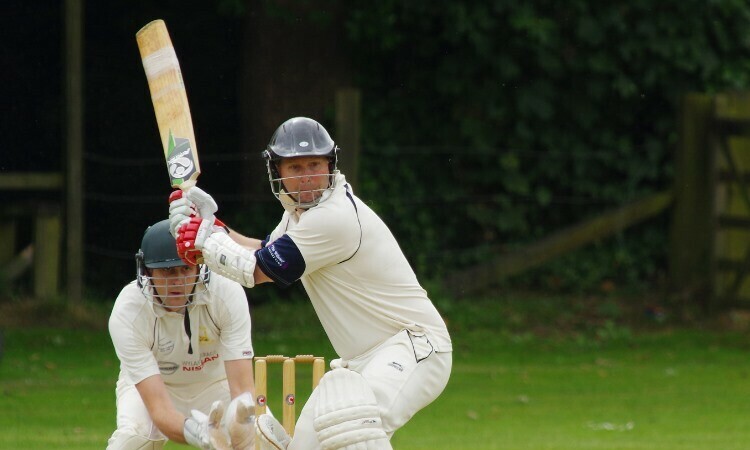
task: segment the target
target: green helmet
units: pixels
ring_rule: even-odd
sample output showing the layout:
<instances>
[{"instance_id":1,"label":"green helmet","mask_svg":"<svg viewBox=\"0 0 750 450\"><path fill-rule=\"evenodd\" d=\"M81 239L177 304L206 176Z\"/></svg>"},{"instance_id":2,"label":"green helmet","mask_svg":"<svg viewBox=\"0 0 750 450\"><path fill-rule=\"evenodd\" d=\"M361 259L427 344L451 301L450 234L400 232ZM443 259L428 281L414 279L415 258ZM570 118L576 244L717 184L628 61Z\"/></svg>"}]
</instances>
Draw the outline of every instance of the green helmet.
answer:
<instances>
[{"instance_id":1,"label":"green helmet","mask_svg":"<svg viewBox=\"0 0 750 450\"><path fill-rule=\"evenodd\" d=\"M178 256L175 239L170 233L170 222L167 218L147 228L142 239L140 250L143 264L149 269L174 267L187 265Z\"/></svg>"},{"instance_id":2,"label":"green helmet","mask_svg":"<svg viewBox=\"0 0 750 450\"><path fill-rule=\"evenodd\" d=\"M154 278L147 269L159 269L183 266L188 266L178 255L175 240L170 231L170 221L166 219L148 227L144 233L141 244L141 248L135 256L137 269L137 284L145 295L150 294L150 287ZM199 269L197 277L190 280L186 280L186 284L195 286L208 284L211 272L204 266ZM190 296L191 300L197 292L194 288Z\"/></svg>"}]
</instances>

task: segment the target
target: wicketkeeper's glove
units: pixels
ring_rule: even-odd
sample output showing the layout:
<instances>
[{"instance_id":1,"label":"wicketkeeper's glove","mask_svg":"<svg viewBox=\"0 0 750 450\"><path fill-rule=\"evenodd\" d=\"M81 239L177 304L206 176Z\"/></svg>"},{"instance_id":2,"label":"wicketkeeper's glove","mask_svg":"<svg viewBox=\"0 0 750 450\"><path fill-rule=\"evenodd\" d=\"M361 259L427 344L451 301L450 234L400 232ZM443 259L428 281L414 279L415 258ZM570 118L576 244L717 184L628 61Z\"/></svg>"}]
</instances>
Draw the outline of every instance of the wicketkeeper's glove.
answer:
<instances>
[{"instance_id":1,"label":"wicketkeeper's glove","mask_svg":"<svg viewBox=\"0 0 750 450\"><path fill-rule=\"evenodd\" d=\"M184 423L183 434L188 444L203 450L232 450L228 434L221 426L221 422L224 411L224 406L222 401L215 401L212 406L208 416L197 410L191 410L191 417L186 418Z\"/></svg>"},{"instance_id":2,"label":"wicketkeeper's glove","mask_svg":"<svg viewBox=\"0 0 750 450\"><path fill-rule=\"evenodd\" d=\"M228 406L222 420L222 425L231 438L232 450L255 450L255 406L252 395L247 391L232 400Z\"/></svg>"}]
</instances>

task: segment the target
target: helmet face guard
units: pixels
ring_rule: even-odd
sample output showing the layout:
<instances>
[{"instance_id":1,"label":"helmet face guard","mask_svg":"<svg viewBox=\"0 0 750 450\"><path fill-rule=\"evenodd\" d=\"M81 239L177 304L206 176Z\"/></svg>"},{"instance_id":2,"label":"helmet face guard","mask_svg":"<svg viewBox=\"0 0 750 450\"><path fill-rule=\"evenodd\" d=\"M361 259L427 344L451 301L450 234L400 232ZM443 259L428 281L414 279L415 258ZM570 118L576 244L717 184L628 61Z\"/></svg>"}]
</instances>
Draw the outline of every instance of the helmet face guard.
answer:
<instances>
[{"instance_id":1,"label":"helmet face guard","mask_svg":"<svg viewBox=\"0 0 750 450\"><path fill-rule=\"evenodd\" d=\"M167 294L160 296L156 294L155 285L166 285L167 278L172 279L176 277L154 277L152 269L162 269L188 266L178 257L175 240L169 232L169 220L167 219L149 227L144 234L140 250L135 254L136 264L136 281L145 297L150 299L154 303L167 308L181 308L185 305L170 307L163 300L172 297L183 297L181 296ZM206 267L201 267L197 275L183 276L183 285L187 301L186 305L192 302L195 295L209 282L210 272ZM180 286L172 284L171 286Z\"/></svg>"},{"instance_id":2,"label":"helmet face guard","mask_svg":"<svg viewBox=\"0 0 750 450\"><path fill-rule=\"evenodd\" d=\"M296 117L286 121L276 130L262 155L265 160L272 192L277 199L285 205L303 209L311 208L327 198L326 192L332 190L335 186L335 175L337 171L337 154L339 150L324 127L312 119L301 117ZM277 163L284 158L304 157L305 156L322 156L329 159L329 174L315 175L328 177L327 187L308 192L313 192L313 200L309 202L301 202L300 192L288 191L284 184L285 180L304 177L290 177L282 178L279 173Z\"/></svg>"},{"instance_id":3,"label":"helmet face guard","mask_svg":"<svg viewBox=\"0 0 750 450\"><path fill-rule=\"evenodd\" d=\"M311 175L292 177L279 177L278 170L275 166L275 162L268 160L267 167L272 192L277 199L284 205L302 209L307 209L315 206L327 198L326 192L331 191L335 186L335 174L333 173L318 175ZM327 187L323 188L306 191L291 191L287 189L284 183L285 180L306 178L313 177L324 177L328 178ZM313 200L308 202L302 202L300 193L313 193Z\"/></svg>"}]
</instances>

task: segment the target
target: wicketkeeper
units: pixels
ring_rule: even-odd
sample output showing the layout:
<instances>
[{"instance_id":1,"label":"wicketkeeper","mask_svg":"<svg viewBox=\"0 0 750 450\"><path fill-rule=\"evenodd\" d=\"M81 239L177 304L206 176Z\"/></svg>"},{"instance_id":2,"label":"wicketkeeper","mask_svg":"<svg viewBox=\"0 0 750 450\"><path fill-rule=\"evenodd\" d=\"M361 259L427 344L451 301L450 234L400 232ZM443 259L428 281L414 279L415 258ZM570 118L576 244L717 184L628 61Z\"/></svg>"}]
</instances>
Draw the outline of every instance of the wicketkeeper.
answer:
<instances>
[{"instance_id":1,"label":"wicketkeeper","mask_svg":"<svg viewBox=\"0 0 750 450\"><path fill-rule=\"evenodd\" d=\"M304 406L291 439L271 416L263 415L255 422L264 448L298 450L325 449L390 449L391 436L418 411L436 399L448 383L452 362L452 344L445 323L417 279L394 237L382 220L354 194L352 187L337 169L337 147L325 129L315 120L299 117L288 120L277 129L263 154L273 194L282 204L284 212L278 226L264 240L249 238L217 224L214 214L218 208L212 197L199 188L191 188L183 197L178 190L171 196L170 219L180 256L192 265L201 260L212 271L250 287L269 281L285 288L300 279L338 357Z\"/></svg>"},{"instance_id":2,"label":"wicketkeeper","mask_svg":"<svg viewBox=\"0 0 750 450\"><path fill-rule=\"evenodd\" d=\"M204 266L186 264L178 257L175 240L170 233L168 219L147 228L136 256L137 278L123 288L116 300L109 322L109 330L120 364L120 372L116 387L117 409L117 427L108 442L107 450L160 450L168 439L203 449L254 450L254 385L252 367L253 349L251 339L251 323L247 299L243 288L239 284L211 271Z\"/></svg>"}]
</instances>

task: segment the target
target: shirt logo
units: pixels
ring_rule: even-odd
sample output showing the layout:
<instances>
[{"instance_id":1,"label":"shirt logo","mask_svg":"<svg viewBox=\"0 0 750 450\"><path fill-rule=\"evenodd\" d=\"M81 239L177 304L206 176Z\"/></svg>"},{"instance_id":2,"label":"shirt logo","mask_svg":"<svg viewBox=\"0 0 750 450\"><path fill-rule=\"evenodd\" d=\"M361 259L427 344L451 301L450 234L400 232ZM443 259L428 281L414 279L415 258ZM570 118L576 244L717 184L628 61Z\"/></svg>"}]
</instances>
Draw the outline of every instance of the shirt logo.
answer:
<instances>
[{"instance_id":1,"label":"shirt logo","mask_svg":"<svg viewBox=\"0 0 750 450\"><path fill-rule=\"evenodd\" d=\"M278 266L283 269L287 268L288 264L282 257L277 250L275 245L272 244L269 248L269 252L272 258L277 265Z\"/></svg>"},{"instance_id":2,"label":"shirt logo","mask_svg":"<svg viewBox=\"0 0 750 450\"><path fill-rule=\"evenodd\" d=\"M183 366L182 368L183 372L188 371L199 371L203 370L204 366L210 363L219 359L219 354L217 353L207 354L209 353L201 353L201 359L192 361L183 361Z\"/></svg>"},{"instance_id":3,"label":"shirt logo","mask_svg":"<svg viewBox=\"0 0 750 450\"><path fill-rule=\"evenodd\" d=\"M173 362L159 361L158 364L160 372L163 375L169 375L174 374L177 370L179 366L175 363Z\"/></svg>"},{"instance_id":4,"label":"shirt logo","mask_svg":"<svg viewBox=\"0 0 750 450\"><path fill-rule=\"evenodd\" d=\"M207 330L204 326L200 326L199 331L199 342L202 343L210 343L211 339L209 338Z\"/></svg>"},{"instance_id":5,"label":"shirt logo","mask_svg":"<svg viewBox=\"0 0 750 450\"><path fill-rule=\"evenodd\" d=\"M403 367L400 363L394 361L389 363L388 364L388 365L401 372L403 372L404 368Z\"/></svg>"},{"instance_id":6,"label":"shirt logo","mask_svg":"<svg viewBox=\"0 0 750 450\"><path fill-rule=\"evenodd\" d=\"M162 338L159 340L158 347L158 351L161 353L167 353L171 352L174 348L174 343L171 339L167 338Z\"/></svg>"}]
</instances>

